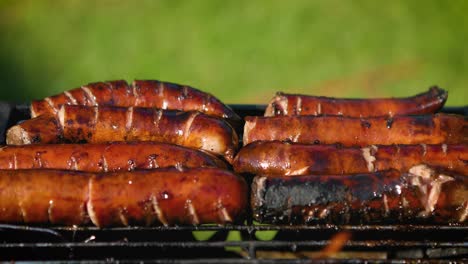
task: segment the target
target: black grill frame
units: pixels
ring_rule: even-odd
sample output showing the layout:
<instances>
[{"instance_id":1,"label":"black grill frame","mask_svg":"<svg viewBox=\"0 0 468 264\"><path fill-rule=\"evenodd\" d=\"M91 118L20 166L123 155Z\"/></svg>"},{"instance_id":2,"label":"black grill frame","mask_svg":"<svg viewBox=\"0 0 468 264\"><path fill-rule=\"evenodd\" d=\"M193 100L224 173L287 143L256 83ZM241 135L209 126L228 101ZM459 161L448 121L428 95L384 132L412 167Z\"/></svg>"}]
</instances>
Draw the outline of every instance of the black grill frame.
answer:
<instances>
[{"instance_id":1,"label":"black grill frame","mask_svg":"<svg viewBox=\"0 0 468 264\"><path fill-rule=\"evenodd\" d=\"M101 229L94 227L51 227L12 225L0 224L0 260L84 261L88 262L113 261L148 261L156 263L306 263L314 262L325 263L401 263L422 261L447 263L460 262L468 262L468 225L320 225L302 226L280 225L256 225L249 216L244 224L221 226L208 225L191 226L126 227ZM351 232L351 239L344 244L343 252L378 252L386 255L385 259L362 258L340 259L336 258L328 259L321 258L309 259L300 252L319 251L330 243L330 238L340 232ZM6 128L22 120L29 118L29 110L28 105L0 102L0 141L4 140ZM262 115L265 105L230 105L242 117L249 115ZM288 252L287 258L293 255L298 259L269 259L258 256L260 252ZM205 241L197 241L192 234L197 231L216 232L211 238ZM463 107L446 107L441 112L468 115L468 106ZM257 232L277 231L274 240L262 241L256 237ZM229 232L239 232L242 241L226 241Z\"/></svg>"}]
</instances>

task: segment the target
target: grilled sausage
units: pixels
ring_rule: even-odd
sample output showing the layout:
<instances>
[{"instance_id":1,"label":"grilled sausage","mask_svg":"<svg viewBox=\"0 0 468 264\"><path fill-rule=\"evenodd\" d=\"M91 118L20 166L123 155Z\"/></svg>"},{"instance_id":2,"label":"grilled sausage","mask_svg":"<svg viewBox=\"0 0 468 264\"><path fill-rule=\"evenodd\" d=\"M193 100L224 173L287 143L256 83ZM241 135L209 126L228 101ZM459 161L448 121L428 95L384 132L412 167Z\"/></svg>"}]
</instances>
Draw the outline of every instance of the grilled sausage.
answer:
<instances>
[{"instance_id":1,"label":"grilled sausage","mask_svg":"<svg viewBox=\"0 0 468 264\"><path fill-rule=\"evenodd\" d=\"M62 128L58 119L54 115L46 114L25 121L8 129L6 137L6 144L11 145L36 144L44 142L58 142L62 141Z\"/></svg>"},{"instance_id":2,"label":"grilled sausage","mask_svg":"<svg viewBox=\"0 0 468 264\"><path fill-rule=\"evenodd\" d=\"M0 169L56 169L73 170L93 172L100 172L141 169L149 169L169 167L175 166L191 168L198 167L214 167L227 168L226 163L214 156L207 153L175 145L162 143L150 142L132 142L128 143L118 142L113 143L99 144L57 144L37 145L7 146L0 148Z\"/></svg>"},{"instance_id":3,"label":"grilled sausage","mask_svg":"<svg viewBox=\"0 0 468 264\"><path fill-rule=\"evenodd\" d=\"M224 224L240 220L247 204L247 186L244 179L228 171L215 168L198 168L181 171L174 168L143 171L103 173L91 173L55 170L0 170L0 222L5 223L68 225L85 225L90 222L99 227L138 225L153 225L198 224L213 223Z\"/></svg>"},{"instance_id":4,"label":"grilled sausage","mask_svg":"<svg viewBox=\"0 0 468 264\"><path fill-rule=\"evenodd\" d=\"M234 170L238 173L248 173L258 175L296 175L319 174L345 174L364 173L392 169L407 171L413 166L424 163L433 167L447 168L463 175L468 175L468 145L428 145L424 144L414 145L374 145L367 147L341 147L337 145L316 145L274 141L256 141L240 149L233 162Z\"/></svg>"},{"instance_id":5,"label":"grilled sausage","mask_svg":"<svg viewBox=\"0 0 468 264\"><path fill-rule=\"evenodd\" d=\"M345 146L363 146L377 144L385 145L396 144L417 144L421 143L430 144L455 144L468 142L468 123L463 116L440 114L434 115L410 116L397 116L390 118L377 117L373 118L358 118L335 116L287 116L265 117L246 117L246 123L244 129L243 145L260 140L279 140L303 143L311 143L332 144L339 143Z\"/></svg>"},{"instance_id":6,"label":"grilled sausage","mask_svg":"<svg viewBox=\"0 0 468 264\"><path fill-rule=\"evenodd\" d=\"M79 105L94 106L103 105L129 107L133 106L138 107L151 107L163 109L168 109L190 111L196 110L208 114L234 120L239 121L240 117L226 105L212 95L189 86L153 80L135 80L132 85L128 85L126 81L122 80L91 83L83 86L54 96L48 97L42 100L33 101L31 105L31 116L33 117L45 114L58 114L62 105Z\"/></svg>"},{"instance_id":7,"label":"grilled sausage","mask_svg":"<svg viewBox=\"0 0 468 264\"><path fill-rule=\"evenodd\" d=\"M91 184L89 202L92 209L90 215L93 223L99 226L151 225L156 222L165 225L180 224L225 223L234 222L242 213L247 205L247 185L243 178L224 170L209 168L198 168L182 172L172 169L164 169L136 174L132 173L115 174L110 177L104 175L94 178Z\"/></svg>"},{"instance_id":8,"label":"grilled sausage","mask_svg":"<svg viewBox=\"0 0 468 264\"><path fill-rule=\"evenodd\" d=\"M38 143L58 143L62 142L77 143L99 143L113 141L153 141L176 144L196 149L204 150L214 154L224 156L228 161L232 161L238 144L238 139L237 135L231 126L221 118L206 115L199 112L184 112L172 110L160 110L153 108L122 107L98 106L93 107L74 105L63 105L58 115L60 128L56 129L56 137L48 137L48 139L61 139L52 141L42 140L31 141L33 140L14 141L18 144L31 142ZM45 125L35 121L38 119L32 119L19 124L25 132L25 124L32 128L41 127L41 130L46 130ZM18 129L14 127L6 134L10 139L23 138L14 134ZM22 134L30 134L29 131Z\"/></svg>"},{"instance_id":9,"label":"grilled sausage","mask_svg":"<svg viewBox=\"0 0 468 264\"><path fill-rule=\"evenodd\" d=\"M83 225L89 222L86 210L86 202L89 196L89 174L78 172L55 171L43 170L0 170L0 215L0 222L5 223L13 223L42 224L49 223L53 225Z\"/></svg>"},{"instance_id":10,"label":"grilled sausage","mask_svg":"<svg viewBox=\"0 0 468 264\"><path fill-rule=\"evenodd\" d=\"M405 115L413 115L430 114L440 110L447 100L448 92L437 87L431 87L428 91L411 97L403 98L358 99L352 99L334 98L319 96L314 96L291 94L278 93L268 104L265 112L265 116L289 115L340 115L352 117L369 117L384 116Z\"/></svg>"},{"instance_id":11,"label":"grilled sausage","mask_svg":"<svg viewBox=\"0 0 468 264\"><path fill-rule=\"evenodd\" d=\"M468 177L464 175L442 174L436 173L425 165L417 165L410 169L409 173L401 173L396 170L383 171L370 174L338 175L311 175L290 177L284 176L269 177L265 176L255 176L252 188L252 197L251 201L255 220L264 223L279 223L302 224L324 223L335 224L352 224L425 223L466 223L468 212Z\"/></svg>"}]
</instances>

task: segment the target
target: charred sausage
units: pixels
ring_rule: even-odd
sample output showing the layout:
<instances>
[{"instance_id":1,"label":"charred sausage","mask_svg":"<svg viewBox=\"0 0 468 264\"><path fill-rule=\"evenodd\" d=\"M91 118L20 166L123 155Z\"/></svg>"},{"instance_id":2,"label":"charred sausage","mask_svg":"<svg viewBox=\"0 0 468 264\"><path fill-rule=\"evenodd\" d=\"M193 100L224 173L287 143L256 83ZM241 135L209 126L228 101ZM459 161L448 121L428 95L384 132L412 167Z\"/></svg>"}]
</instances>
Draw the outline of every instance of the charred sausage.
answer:
<instances>
[{"instance_id":1,"label":"charred sausage","mask_svg":"<svg viewBox=\"0 0 468 264\"><path fill-rule=\"evenodd\" d=\"M73 170L93 172L108 172L124 170L164 168L174 166L191 168L198 167L214 167L227 168L226 163L214 156L210 154L176 145L152 142L132 142L128 143L120 142L112 142L114 143L96 144L57 144L37 145L7 146L0 148L0 169L56 169Z\"/></svg>"},{"instance_id":2,"label":"charred sausage","mask_svg":"<svg viewBox=\"0 0 468 264\"><path fill-rule=\"evenodd\" d=\"M463 116L442 114L434 115L410 116L397 116L390 118L377 117L373 118L358 118L335 116L286 116L264 117L246 117L243 139L244 145L259 140L279 140L303 143L311 143L332 144L339 143L345 146L363 146L377 144L385 145L396 144L417 144L421 143L430 144L455 144L468 142L468 123Z\"/></svg>"},{"instance_id":3,"label":"charred sausage","mask_svg":"<svg viewBox=\"0 0 468 264\"><path fill-rule=\"evenodd\" d=\"M252 197L251 202L255 219L263 223L270 223L311 224L315 223L348 224L427 223L437 223L441 224L456 223L466 223L468 212L468 179L465 175L439 174L424 165L419 165L410 169L409 173L401 173L396 170L383 171L370 174L338 175L311 175L290 177L284 176L269 177L265 176L255 176L252 188Z\"/></svg>"},{"instance_id":4,"label":"charred sausage","mask_svg":"<svg viewBox=\"0 0 468 264\"><path fill-rule=\"evenodd\" d=\"M278 93L268 104L265 112L265 116L290 115L340 115L352 117L392 116L397 115L417 115L434 113L442 108L447 99L448 95L447 91L436 87L431 87L428 91L411 97L403 98L358 99L354 99L332 98L328 97Z\"/></svg>"},{"instance_id":5,"label":"charred sausage","mask_svg":"<svg viewBox=\"0 0 468 264\"><path fill-rule=\"evenodd\" d=\"M176 144L224 156L228 162L232 160L238 145L238 138L236 133L230 125L222 119L197 112L184 112L172 110L160 110L152 108L97 106L63 105L59 113L59 128L54 127L50 129L33 119L26 121L19 125L23 134L31 134L26 128L36 129L38 127L47 131L55 129L56 136L46 138L54 140L46 141L40 135L38 140L25 140L15 141L16 144L24 144L29 142L38 143L58 143L62 142L77 143L99 143L113 141L153 141ZM23 139L23 136L17 136L15 132L20 130L14 126L7 133L10 142L17 138Z\"/></svg>"},{"instance_id":6,"label":"charred sausage","mask_svg":"<svg viewBox=\"0 0 468 264\"><path fill-rule=\"evenodd\" d=\"M247 186L244 179L228 171L215 168L198 168L181 171L174 168L143 171L102 173L90 173L71 171L49 170L0 170L0 222L12 223L66 225L86 225L90 222L99 227L138 225L154 225L197 224L214 223L223 224L237 221L241 218L247 204Z\"/></svg>"},{"instance_id":7,"label":"charred sausage","mask_svg":"<svg viewBox=\"0 0 468 264\"><path fill-rule=\"evenodd\" d=\"M188 86L153 80L135 80L132 85L128 85L126 81L122 80L91 83L63 93L40 100L33 101L31 105L31 116L33 117L45 114L57 114L62 105L75 105L96 106L103 105L129 107L133 106L138 107L151 107L163 109L168 109L190 111L196 110L208 114L238 121L240 120L239 116L227 106L215 97L210 94Z\"/></svg>"},{"instance_id":8,"label":"charred sausage","mask_svg":"<svg viewBox=\"0 0 468 264\"><path fill-rule=\"evenodd\" d=\"M383 170L394 169L405 171L418 164L425 164L435 167L442 167L468 176L468 145L464 144L458 145L449 145L445 144L435 145L420 144L416 145L375 145L364 147L342 147L338 145L316 145L274 141L256 141L240 149L233 162L234 170L238 173L248 173L258 175L296 175L319 174L348 174L374 172Z\"/></svg>"}]
</instances>

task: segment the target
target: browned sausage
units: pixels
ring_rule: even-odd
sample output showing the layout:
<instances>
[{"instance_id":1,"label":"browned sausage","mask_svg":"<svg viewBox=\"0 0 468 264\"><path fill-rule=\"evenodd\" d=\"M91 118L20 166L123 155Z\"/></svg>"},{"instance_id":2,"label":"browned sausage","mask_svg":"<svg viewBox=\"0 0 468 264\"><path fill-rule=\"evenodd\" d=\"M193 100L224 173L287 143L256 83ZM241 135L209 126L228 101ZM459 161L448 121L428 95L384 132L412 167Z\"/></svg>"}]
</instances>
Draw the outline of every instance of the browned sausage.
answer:
<instances>
[{"instance_id":1,"label":"browned sausage","mask_svg":"<svg viewBox=\"0 0 468 264\"><path fill-rule=\"evenodd\" d=\"M265 116L287 115L340 115L352 117L370 117L383 116L427 114L434 113L442 108L447 99L448 95L447 91L436 87L431 87L428 91L411 97L403 98L358 99L352 99L334 98L319 96L314 96L291 94L278 93L268 104L265 112Z\"/></svg>"},{"instance_id":2,"label":"browned sausage","mask_svg":"<svg viewBox=\"0 0 468 264\"><path fill-rule=\"evenodd\" d=\"M468 145L464 144L458 145L428 145L424 144L414 145L374 145L366 147L341 147L337 145L316 145L274 141L256 141L240 149L233 162L234 170L239 173L248 173L258 175L295 175L318 174L341 174L364 173L392 169L406 171L418 164L425 164L435 167L442 167L468 176Z\"/></svg>"},{"instance_id":3,"label":"browned sausage","mask_svg":"<svg viewBox=\"0 0 468 264\"><path fill-rule=\"evenodd\" d=\"M99 227L138 225L150 225L199 224L214 223L223 224L240 220L247 206L247 186L244 179L228 171L215 168L198 168L181 171L173 168L143 171L100 173L93 173L53 170L0 170L0 222L5 223L68 225L84 225L90 222Z\"/></svg>"},{"instance_id":4,"label":"browned sausage","mask_svg":"<svg viewBox=\"0 0 468 264\"><path fill-rule=\"evenodd\" d=\"M238 145L238 138L236 133L230 125L222 119L197 112L184 112L172 110L160 110L152 108L95 106L63 105L59 113L59 124L62 128L56 129L56 137L47 137L53 139L64 139L62 140L33 140L14 141L16 144L35 143L58 143L63 141L73 143L99 143L113 141L153 141L176 144L224 156L228 161L232 161ZM35 122L34 118L19 125L24 132L26 123L27 128L45 130L49 131L45 124ZM17 138L23 139L23 136L17 136L14 132L21 129L13 127L7 132L8 143ZM35 134L27 131L22 134Z\"/></svg>"},{"instance_id":5,"label":"browned sausage","mask_svg":"<svg viewBox=\"0 0 468 264\"><path fill-rule=\"evenodd\" d=\"M128 85L126 81L121 80L113 81L91 83L83 86L54 96L48 97L42 100L33 101L31 105L31 116L35 117L43 114L58 113L62 105L76 105L97 106L103 105L129 107L133 106L138 107L153 107L157 108L190 111L196 110L208 114L238 121L240 119L237 114L215 97L210 94L188 86L153 80L135 80L132 85Z\"/></svg>"},{"instance_id":6,"label":"browned sausage","mask_svg":"<svg viewBox=\"0 0 468 264\"><path fill-rule=\"evenodd\" d=\"M36 144L44 142L59 142L63 140L62 135L62 128L58 119L54 115L46 114L25 121L8 129L6 139L6 144L11 145Z\"/></svg>"},{"instance_id":7,"label":"browned sausage","mask_svg":"<svg viewBox=\"0 0 468 264\"><path fill-rule=\"evenodd\" d=\"M421 143L430 144L451 144L468 143L468 123L463 116L440 114L434 115L410 116L396 116L392 118L377 117L371 118L357 118L337 116L287 116L265 117L246 117L243 140L244 144L260 140L284 140L302 143L313 143L330 144L339 143L345 146L363 146L377 144L385 145L396 144L417 144Z\"/></svg>"},{"instance_id":8,"label":"browned sausage","mask_svg":"<svg viewBox=\"0 0 468 264\"><path fill-rule=\"evenodd\" d=\"M98 226L152 225L153 223L164 224L182 224L223 223L235 222L244 211L247 205L247 184L242 178L228 171L210 168L198 168L182 172L172 169L162 169L154 171L141 173L127 173L115 174L110 177L105 175L94 178L90 186L90 196L88 206L93 223Z\"/></svg>"},{"instance_id":9,"label":"browned sausage","mask_svg":"<svg viewBox=\"0 0 468 264\"><path fill-rule=\"evenodd\" d=\"M86 209L86 202L89 196L89 174L80 172L53 171L47 170L0 170L0 215L0 222L5 223L49 224L56 225L82 225L89 222Z\"/></svg>"},{"instance_id":10,"label":"browned sausage","mask_svg":"<svg viewBox=\"0 0 468 264\"><path fill-rule=\"evenodd\" d=\"M264 223L312 224L316 223L339 224L351 224L428 223L446 224L451 223L466 223L468 218L468 179L467 175L445 174L437 173L424 165L419 165L410 169L409 173L401 173L396 170L383 171L370 174L336 175L312 175L288 177L283 175L274 177L260 176L255 177L252 187L252 197L251 201L255 220Z\"/></svg>"},{"instance_id":11,"label":"browned sausage","mask_svg":"<svg viewBox=\"0 0 468 264\"><path fill-rule=\"evenodd\" d=\"M141 169L149 169L169 167L173 166L193 168L196 167L214 167L227 168L226 163L214 156L210 154L176 145L152 142L112 142L114 143L96 144L57 144L37 145L7 146L0 148L0 169L56 169L75 170L93 172L100 172Z\"/></svg>"}]
</instances>

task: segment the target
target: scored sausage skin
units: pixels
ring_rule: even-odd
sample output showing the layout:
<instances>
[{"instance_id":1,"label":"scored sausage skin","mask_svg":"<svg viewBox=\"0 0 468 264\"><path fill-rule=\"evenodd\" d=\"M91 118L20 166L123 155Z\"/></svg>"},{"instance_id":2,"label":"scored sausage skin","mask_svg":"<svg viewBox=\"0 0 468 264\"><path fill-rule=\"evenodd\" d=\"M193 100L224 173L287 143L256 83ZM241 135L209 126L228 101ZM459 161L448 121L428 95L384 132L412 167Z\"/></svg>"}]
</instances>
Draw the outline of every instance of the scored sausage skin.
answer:
<instances>
[{"instance_id":1,"label":"scored sausage skin","mask_svg":"<svg viewBox=\"0 0 468 264\"><path fill-rule=\"evenodd\" d=\"M345 174L375 172L383 170L394 169L405 171L418 164L425 164L435 167L445 168L468 176L468 144L454 145L441 144L437 145L422 144L414 145L374 145L363 147L344 147L337 145L315 145L276 141L256 141L240 149L233 162L233 168L238 173L248 173L258 175L295 175L320 174Z\"/></svg>"},{"instance_id":2,"label":"scored sausage skin","mask_svg":"<svg viewBox=\"0 0 468 264\"><path fill-rule=\"evenodd\" d=\"M91 83L75 89L64 92L63 93L40 100L33 101L31 105L31 116L33 117L45 114L57 114L63 105L75 105L96 106L105 105L110 106L133 107L144 107L190 111L199 111L211 115L234 120L236 122L240 121L240 117L231 109L214 96L210 94L189 86L154 80L135 80L132 85L128 85L126 81L122 80Z\"/></svg>"},{"instance_id":3,"label":"scored sausage skin","mask_svg":"<svg viewBox=\"0 0 468 264\"><path fill-rule=\"evenodd\" d=\"M463 116L444 114L436 114L434 115L410 116L397 116L390 118L379 117L369 118L357 118L337 116L290 116L258 117L250 116L245 118L246 122L244 129L243 145L247 145L252 142L262 140L278 140L302 143L327 144L339 143L346 146L388 145L393 144L418 144L422 143L429 144L451 144L468 143L468 123Z\"/></svg>"},{"instance_id":4,"label":"scored sausage skin","mask_svg":"<svg viewBox=\"0 0 468 264\"><path fill-rule=\"evenodd\" d=\"M163 168L163 169L127 172L91 173L72 171L50 170L0 170L0 223L70 225L86 225L91 223L99 227L138 225L172 225L179 224L186 225L215 223L224 224L242 220L247 204L247 185L244 179L228 171L216 168L199 168L180 170L173 168Z\"/></svg>"},{"instance_id":5,"label":"scored sausage skin","mask_svg":"<svg viewBox=\"0 0 468 264\"><path fill-rule=\"evenodd\" d=\"M384 116L405 115L417 115L434 113L442 108L446 101L448 96L448 92L435 86L427 91L411 97L401 98L352 99L338 98L329 97L279 93L270 101L265 111L265 116L272 116L285 115L289 116L298 115L341 115L351 117L371 117Z\"/></svg>"},{"instance_id":6,"label":"scored sausage skin","mask_svg":"<svg viewBox=\"0 0 468 264\"><path fill-rule=\"evenodd\" d=\"M89 174L80 172L57 171L43 170L0 170L0 215L0 222L7 223L43 224L62 225L83 225L89 223L86 210L86 204L89 192L88 188L89 180Z\"/></svg>"},{"instance_id":7,"label":"scored sausage skin","mask_svg":"<svg viewBox=\"0 0 468 264\"><path fill-rule=\"evenodd\" d=\"M35 145L7 146L0 148L0 169L56 169L73 170L93 172L101 172L125 170L146 169L151 169L175 166L192 168L195 167L212 167L227 168L226 163L214 156L210 154L176 145L152 142L112 142L114 143L92 144L57 144Z\"/></svg>"},{"instance_id":8,"label":"scored sausage skin","mask_svg":"<svg viewBox=\"0 0 468 264\"><path fill-rule=\"evenodd\" d=\"M222 119L197 112L185 112L170 110L162 110L153 108L121 107L93 107L64 105L59 115L60 123L63 127L63 136L65 140L72 142L100 143L110 141L153 141L169 143L206 151L223 156L231 163L238 146L238 138L236 133L230 125Z\"/></svg>"},{"instance_id":9,"label":"scored sausage skin","mask_svg":"<svg viewBox=\"0 0 468 264\"><path fill-rule=\"evenodd\" d=\"M413 174L422 168L427 169L424 165L412 168L409 173L401 173L395 170L383 171L367 174L339 175L310 175L290 177L286 176L256 176L253 181L251 202L254 215L254 219L262 223L285 224L314 224L318 223L337 224L355 224L434 223L440 224L457 223L466 223L468 212L468 177L461 175L427 174L429 173Z\"/></svg>"},{"instance_id":10,"label":"scored sausage skin","mask_svg":"<svg viewBox=\"0 0 468 264\"><path fill-rule=\"evenodd\" d=\"M247 185L244 179L228 171L209 168L197 168L181 172L174 169L163 169L147 172L114 174L110 176L101 175L93 179L90 189L91 193L89 202L92 206L92 219L94 224L101 226L150 225L155 223L165 225L180 224L225 223L237 221L247 207Z\"/></svg>"},{"instance_id":11,"label":"scored sausage skin","mask_svg":"<svg viewBox=\"0 0 468 264\"><path fill-rule=\"evenodd\" d=\"M7 136L10 143L21 144L40 143L44 144L53 143L99 143L115 141L152 141L175 144L204 151L222 156L231 163L238 146L238 136L232 127L224 120L220 118L203 114L199 112L184 112L173 110L164 110L152 108L100 106L63 105L59 113L57 122L41 123L40 117L26 121L9 129ZM39 135L36 140L17 135L18 130L22 131L21 135ZM47 131L47 137L42 137L41 131ZM39 133L35 132L39 127Z\"/></svg>"}]
</instances>

